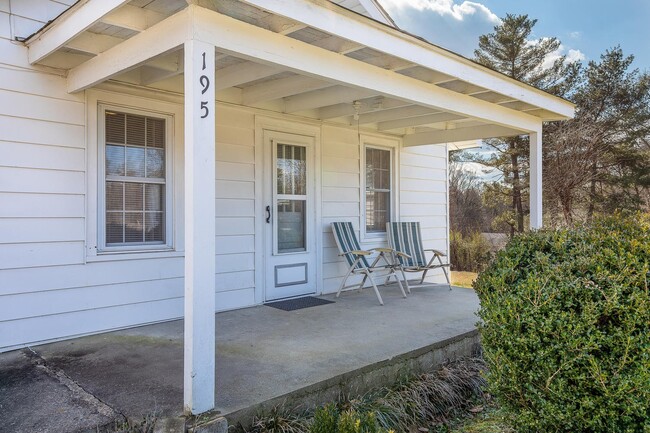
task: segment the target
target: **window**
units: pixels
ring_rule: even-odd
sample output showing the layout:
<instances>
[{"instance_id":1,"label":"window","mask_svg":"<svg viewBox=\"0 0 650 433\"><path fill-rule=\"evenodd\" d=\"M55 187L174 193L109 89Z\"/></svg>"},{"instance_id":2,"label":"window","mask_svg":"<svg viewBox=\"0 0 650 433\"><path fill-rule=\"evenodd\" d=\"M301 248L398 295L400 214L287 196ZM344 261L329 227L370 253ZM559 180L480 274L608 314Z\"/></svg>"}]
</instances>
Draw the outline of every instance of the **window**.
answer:
<instances>
[{"instance_id":1,"label":"window","mask_svg":"<svg viewBox=\"0 0 650 433\"><path fill-rule=\"evenodd\" d=\"M158 246L167 244L167 214L168 179L167 118L118 111L105 108L103 112L104 128L103 164L104 200L100 205L100 212L104 218L103 247Z\"/></svg>"},{"instance_id":2,"label":"window","mask_svg":"<svg viewBox=\"0 0 650 433\"><path fill-rule=\"evenodd\" d=\"M380 233L385 233L386 229L386 223L391 221L392 198L392 151L388 149L366 146L365 151L365 234Z\"/></svg>"}]
</instances>

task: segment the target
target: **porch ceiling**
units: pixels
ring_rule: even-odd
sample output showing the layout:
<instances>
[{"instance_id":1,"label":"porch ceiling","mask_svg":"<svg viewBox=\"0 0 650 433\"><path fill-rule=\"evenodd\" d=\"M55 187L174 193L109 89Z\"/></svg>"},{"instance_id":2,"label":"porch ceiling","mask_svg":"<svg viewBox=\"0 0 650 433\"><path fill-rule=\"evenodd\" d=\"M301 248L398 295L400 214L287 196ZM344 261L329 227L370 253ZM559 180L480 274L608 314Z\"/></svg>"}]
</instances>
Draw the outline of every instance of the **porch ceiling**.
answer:
<instances>
[{"instance_id":1,"label":"porch ceiling","mask_svg":"<svg viewBox=\"0 0 650 433\"><path fill-rule=\"evenodd\" d=\"M489 110L537 122L573 117L573 105L510 79L399 31L324 0L313 0L314 5L290 17L284 8L297 7L294 0L266 3L260 0L89 0L77 4L27 41L31 63L68 70L70 76L93 63L91 59L113 57L127 41L150 36L152 41L165 34L165 27L171 28L188 4L205 8L268 32L269 36L286 38L288 45L310 46L322 50L323 56L338 55L346 64L383 78L388 71L396 81L425 85L447 98L454 96ZM216 73L217 100L316 119L363 127L399 135L411 135L408 143L443 142L486 138L492 134L513 135L527 132L526 128L509 128L507 122L498 123L470 115L458 109L447 109L424 104L394 92L385 92L333 79L329 76L280 65L232 50L217 50ZM183 46L170 39L168 49L161 48L161 54L150 58L147 54L133 53L134 66L109 77L112 81L183 94ZM415 50L406 56L391 44L373 44L363 34L376 31L386 34L390 41L407 44ZM334 14L342 19L336 32L323 23L329 20L322 14ZM432 60L423 57L414 61L423 49L443 66L435 69ZM351 23L359 23L358 35L349 29ZM262 5L276 9L269 12ZM310 12L320 16L318 22Z\"/></svg>"}]
</instances>

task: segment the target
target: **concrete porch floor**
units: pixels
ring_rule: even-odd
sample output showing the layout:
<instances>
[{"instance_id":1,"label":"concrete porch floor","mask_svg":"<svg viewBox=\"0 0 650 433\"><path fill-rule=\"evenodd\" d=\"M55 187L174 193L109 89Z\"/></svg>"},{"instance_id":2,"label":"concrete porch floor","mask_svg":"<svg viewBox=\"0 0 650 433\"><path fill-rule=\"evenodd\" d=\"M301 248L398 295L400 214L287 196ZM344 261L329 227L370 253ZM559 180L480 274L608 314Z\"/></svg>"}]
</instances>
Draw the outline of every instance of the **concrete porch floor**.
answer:
<instances>
[{"instance_id":1,"label":"concrete porch floor","mask_svg":"<svg viewBox=\"0 0 650 433\"><path fill-rule=\"evenodd\" d=\"M216 314L217 351L216 355L217 409L223 414L230 414L285 395L356 370L394 358L473 331L477 320L478 299L472 289L456 288L450 291L446 286L415 287L408 298L402 299L394 285L381 290L386 306L379 306L372 290L344 293L335 303L289 312L262 306ZM0 354L0 429L16 432L66 432L81 431L105 424L122 415L138 419L147 414L155 413L159 416L176 416L182 414L183 396L183 321L169 322L74 339Z\"/></svg>"}]
</instances>

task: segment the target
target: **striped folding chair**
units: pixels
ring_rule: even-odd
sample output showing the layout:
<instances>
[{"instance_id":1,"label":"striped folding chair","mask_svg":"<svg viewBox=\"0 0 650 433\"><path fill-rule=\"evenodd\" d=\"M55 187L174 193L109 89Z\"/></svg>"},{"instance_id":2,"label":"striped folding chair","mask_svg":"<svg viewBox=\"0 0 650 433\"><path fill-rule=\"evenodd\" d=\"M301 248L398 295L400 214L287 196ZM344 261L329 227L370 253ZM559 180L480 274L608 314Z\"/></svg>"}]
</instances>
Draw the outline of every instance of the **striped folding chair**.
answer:
<instances>
[{"instance_id":1,"label":"striped folding chair","mask_svg":"<svg viewBox=\"0 0 650 433\"><path fill-rule=\"evenodd\" d=\"M354 287L361 290L367 280L369 280L381 305L384 305L383 301L372 275L375 272L384 271L387 283L393 276L398 284L403 297L407 297L401 282L395 273L397 265L387 259L386 254L392 254L393 250L386 248L377 248L370 250L362 250L351 222L334 222L331 224L334 237L339 250L339 256L343 256L348 264L349 268L339 287L336 297L338 297L343 290ZM346 285L347 280L352 275L363 275L363 280L357 284ZM373 252L377 252L378 254L371 263L369 259Z\"/></svg>"},{"instance_id":2,"label":"striped folding chair","mask_svg":"<svg viewBox=\"0 0 650 433\"><path fill-rule=\"evenodd\" d=\"M423 247L419 222L387 222L387 234L389 245L393 250L401 253L394 256L401 266L401 269L406 272L422 272L420 284L424 282L427 272L434 269L441 268L451 289L450 279L446 268L450 266L448 263L443 263L441 258L446 256L443 252L433 249L424 249ZM426 252L432 252L432 258L427 261ZM407 281L407 290L410 294L410 288Z\"/></svg>"}]
</instances>

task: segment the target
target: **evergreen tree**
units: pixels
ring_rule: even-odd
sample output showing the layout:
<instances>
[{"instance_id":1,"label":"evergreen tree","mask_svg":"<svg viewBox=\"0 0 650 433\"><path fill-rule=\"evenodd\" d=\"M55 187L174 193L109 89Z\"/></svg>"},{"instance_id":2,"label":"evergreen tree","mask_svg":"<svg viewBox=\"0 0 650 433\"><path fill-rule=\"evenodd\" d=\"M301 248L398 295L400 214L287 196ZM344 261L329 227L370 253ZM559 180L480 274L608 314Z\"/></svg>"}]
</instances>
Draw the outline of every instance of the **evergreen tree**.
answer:
<instances>
[{"instance_id":1,"label":"evergreen tree","mask_svg":"<svg viewBox=\"0 0 650 433\"><path fill-rule=\"evenodd\" d=\"M507 14L500 24L494 27L494 32L480 36L478 49L474 53L477 62L513 78L559 96L566 96L573 88L579 75L580 65L574 62L567 62L566 56L558 56L554 61L549 61L550 56L560 49L560 41L556 38L531 39L532 32L537 20L531 19L526 15L517 15ZM511 206L510 217L502 219L509 222L511 234L524 231L524 219L529 210L526 206L528 193L529 145L528 135L500 139L486 140L487 144L496 151L492 158L473 158L479 162L497 169L503 174L503 188L510 198Z\"/></svg>"}]
</instances>

